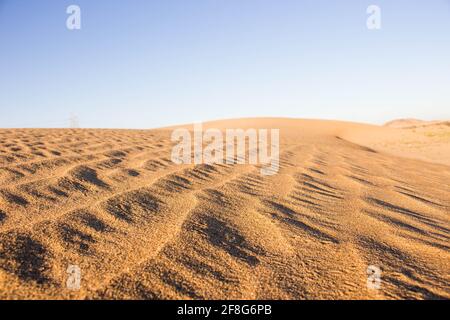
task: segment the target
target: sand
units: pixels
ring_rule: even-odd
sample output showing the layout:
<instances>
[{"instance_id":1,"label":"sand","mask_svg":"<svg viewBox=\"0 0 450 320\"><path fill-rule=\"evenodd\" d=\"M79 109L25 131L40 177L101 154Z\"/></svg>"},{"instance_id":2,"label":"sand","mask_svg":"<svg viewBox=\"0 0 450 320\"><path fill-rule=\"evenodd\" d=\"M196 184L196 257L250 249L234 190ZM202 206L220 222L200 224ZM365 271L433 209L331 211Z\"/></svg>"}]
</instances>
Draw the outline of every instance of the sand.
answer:
<instances>
[{"instance_id":1,"label":"sand","mask_svg":"<svg viewBox=\"0 0 450 320\"><path fill-rule=\"evenodd\" d=\"M0 299L433 299L450 299L450 127L444 122L421 126L376 126L346 122L273 118L269 119L244 119L209 122L204 127L224 128L279 128L281 141L280 156L281 166L277 175L262 176L257 165L220 164L212 165L176 165L171 160L170 128L155 130L22 129L0 130ZM68 265L78 265L81 271L81 288L72 291L66 286ZM372 265L381 268L381 286L379 290L367 287L367 268Z\"/></svg>"}]
</instances>

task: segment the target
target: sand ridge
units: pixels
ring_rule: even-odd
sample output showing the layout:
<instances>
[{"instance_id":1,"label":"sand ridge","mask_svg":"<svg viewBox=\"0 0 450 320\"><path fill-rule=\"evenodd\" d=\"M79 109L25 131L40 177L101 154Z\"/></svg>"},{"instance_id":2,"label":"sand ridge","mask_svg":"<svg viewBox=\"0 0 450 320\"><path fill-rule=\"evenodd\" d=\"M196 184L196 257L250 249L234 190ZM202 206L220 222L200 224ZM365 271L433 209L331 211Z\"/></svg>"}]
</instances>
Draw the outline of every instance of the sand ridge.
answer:
<instances>
[{"instance_id":1,"label":"sand ridge","mask_svg":"<svg viewBox=\"0 0 450 320\"><path fill-rule=\"evenodd\" d=\"M426 132L333 121L264 118L260 119L238 119L205 123L206 128L280 128L280 171L274 176L262 176L257 165L218 164L176 165L171 160L171 128L148 130L47 129L0 129L0 299L177 299L409 299L450 298L450 195L449 191L450 167L448 148L449 142L445 127ZM68 265L78 265L82 272L81 290L71 291L66 286ZM370 264L382 268L382 289L367 289L367 268ZM423 147L413 148L408 141L418 141ZM430 141L441 153L429 152Z\"/></svg>"}]
</instances>

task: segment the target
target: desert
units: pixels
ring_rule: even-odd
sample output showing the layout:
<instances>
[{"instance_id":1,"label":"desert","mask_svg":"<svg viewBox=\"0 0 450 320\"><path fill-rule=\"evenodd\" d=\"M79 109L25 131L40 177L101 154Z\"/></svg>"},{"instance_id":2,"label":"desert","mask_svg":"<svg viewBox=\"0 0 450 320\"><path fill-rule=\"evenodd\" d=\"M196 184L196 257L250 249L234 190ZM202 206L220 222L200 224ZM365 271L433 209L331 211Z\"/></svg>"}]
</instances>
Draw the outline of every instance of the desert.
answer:
<instances>
[{"instance_id":1,"label":"desert","mask_svg":"<svg viewBox=\"0 0 450 320\"><path fill-rule=\"evenodd\" d=\"M450 125L444 121L422 123L402 121L384 126L338 121L283 118L245 118L205 122L202 126L222 130L233 128L280 129L279 171L272 175L261 175L258 163L175 164L171 159L173 130L183 127L192 130L192 125L146 130L92 129L0 129L0 299L450 299ZM381 285L379 289L369 288L367 270L371 265L381 270ZM77 266L81 272L79 289L68 287L69 266Z\"/></svg>"}]
</instances>

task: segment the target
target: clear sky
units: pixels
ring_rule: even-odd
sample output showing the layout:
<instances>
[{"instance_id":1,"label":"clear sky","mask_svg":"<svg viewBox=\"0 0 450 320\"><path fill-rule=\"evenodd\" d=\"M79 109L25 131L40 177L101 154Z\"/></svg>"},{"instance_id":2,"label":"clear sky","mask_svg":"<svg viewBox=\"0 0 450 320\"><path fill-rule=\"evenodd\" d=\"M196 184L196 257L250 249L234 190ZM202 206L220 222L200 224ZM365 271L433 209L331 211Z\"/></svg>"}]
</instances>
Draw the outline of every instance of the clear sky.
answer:
<instances>
[{"instance_id":1,"label":"clear sky","mask_svg":"<svg viewBox=\"0 0 450 320\"><path fill-rule=\"evenodd\" d=\"M67 127L70 115L77 115L81 127L147 128L205 120L240 117L271 116L336 119L374 123L381 123L394 118L450 119L450 0L205 0L0 0L0 127ZM81 9L81 30L67 30L66 25L66 7L76 3ZM381 8L381 30L368 30L366 9L373 3Z\"/></svg>"}]
</instances>

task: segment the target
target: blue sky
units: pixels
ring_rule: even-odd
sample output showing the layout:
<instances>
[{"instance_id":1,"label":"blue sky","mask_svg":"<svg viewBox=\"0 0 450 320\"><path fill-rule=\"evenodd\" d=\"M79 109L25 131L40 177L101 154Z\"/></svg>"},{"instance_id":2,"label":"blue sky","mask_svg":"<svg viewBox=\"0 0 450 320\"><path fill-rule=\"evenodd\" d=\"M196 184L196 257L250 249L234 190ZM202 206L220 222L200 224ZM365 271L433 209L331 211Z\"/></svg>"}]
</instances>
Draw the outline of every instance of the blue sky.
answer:
<instances>
[{"instance_id":1,"label":"blue sky","mask_svg":"<svg viewBox=\"0 0 450 320\"><path fill-rule=\"evenodd\" d=\"M119 0L0 0L0 127L67 127L70 115L77 115L81 127L114 128L149 128L196 121L226 118L264 116L335 119L375 123L382 123L393 118L408 117L427 119L450 119L450 0L369 0L305 0ZM82 30L69 31L66 27L66 8L72 4L80 5ZM381 8L382 30L367 30L367 6L375 4Z\"/></svg>"}]
</instances>

